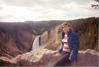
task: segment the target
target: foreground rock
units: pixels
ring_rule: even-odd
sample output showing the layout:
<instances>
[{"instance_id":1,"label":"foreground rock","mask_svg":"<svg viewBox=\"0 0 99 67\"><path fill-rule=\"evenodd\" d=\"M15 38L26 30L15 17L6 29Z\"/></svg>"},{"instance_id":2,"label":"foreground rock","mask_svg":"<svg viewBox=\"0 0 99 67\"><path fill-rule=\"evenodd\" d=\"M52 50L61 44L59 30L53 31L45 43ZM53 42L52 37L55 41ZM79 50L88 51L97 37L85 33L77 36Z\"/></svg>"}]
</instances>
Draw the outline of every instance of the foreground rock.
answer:
<instances>
[{"instance_id":1,"label":"foreground rock","mask_svg":"<svg viewBox=\"0 0 99 67\"><path fill-rule=\"evenodd\" d=\"M0 66L15 66L16 65L16 61L11 60L8 58L4 57L0 57Z\"/></svg>"},{"instance_id":2,"label":"foreground rock","mask_svg":"<svg viewBox=\"0 0 99 67\"><path fill-rule=\"evenodd\" d=\"M28 66L26 65L32 66L30 65L35 66L48 66L53 64L54 61L54 64L56 60L57 62L57 60L61 55L56 51L54 51L46 49L37 49L39 50L35 50L25 54L21 55L19 55L15 58L12 60L15 60L18 65L23 66Z\"/></svg>"},{"instance_id":3,"label":"foreground rock","mask_svg":"<svg viewBox=\"0 0 99 67\"><path fill-rule=\"evenodd\" d=\"M36 67L43 66L54 66L54 65L58 60L59 62L60 57L61 59L62 57L63 56L56 51L49 50L44 48L41 48L36 50L20 55L19 55L14 58L10 60L7 58L1 57L0 59L0 63L4 63L1 65L3 65L7 66L5 65L9 66L7 65L12 66L38 66ZM72 64L72 66L97 66L98 67L98 59L99 57L98 52L97 52L94 50L86 49L88 50L83 51L79 51L77 63Z\"/></svg>"},{"instance_id":4,"label":"foreground rock","mask_svg":"<svg viewBox=\"0 0 99 67\"><path fill-rule=\"evenodd\" d=\"M88 49L84 51L79 51L78 60L77 58L77 63L76 63L73 65L80 66L99 66L99 62L98 64L99 60L99 53L94 50Z\"/></svg>"}]
</instances>

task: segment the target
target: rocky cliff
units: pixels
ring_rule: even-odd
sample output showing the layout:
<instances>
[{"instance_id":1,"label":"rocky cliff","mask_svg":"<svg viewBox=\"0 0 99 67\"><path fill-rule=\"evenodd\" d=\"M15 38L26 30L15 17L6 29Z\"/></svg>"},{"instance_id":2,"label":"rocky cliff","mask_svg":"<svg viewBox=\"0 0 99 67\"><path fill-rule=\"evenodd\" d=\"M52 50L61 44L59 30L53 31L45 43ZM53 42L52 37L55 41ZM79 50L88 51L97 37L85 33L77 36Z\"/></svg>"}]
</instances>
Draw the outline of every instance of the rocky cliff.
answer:
<instances>
[{"instance_id":1,"label":"rocky cliff","mask_svg":"<svg viewBox=\"0 0 99 67\"><path fill-rule=\"evenodd\" d=\"M5 56L10 58L14 57L19 54L25 53L31 50L32 44L35 37L32 32L31 28L29 28L27 24L23 23L18 23L20 24L16 23L0 23L0 56Z\"/></svg>"},{"instance_id":2,"label":"rocky cliff","mask_svg":"<svg viewBox=\"0 0 99 67\"><path fill-rule=\"evenodd\" d=\"M17 66L32 65L36 66L39 65L45 65L46 67L45 63L48 64L50 64L49 60L50 61L54 61L58 58L60 58L60 54L56 52L56 50L60 44L60 37L59 32L61 31L60 26L64 21L60 21L54 20L52 21L26 21L22 23L21 22L19 23L16 22L12 23L1 22L0 25L0 65L7 65L14 66L19 65ZM97 66L97 58L92 58L93 57L98 57L97 53L99 45L98 42L98 26L99 18L92 17L90 18L82 19L72 20L68 21L71 25L74 31L76 31L80 38L80 48L81 50L85 50L80 53L79 52L80 59L83 61L79 61L78 65L87 65L87 63L85 63L86 58L88 61L93 61L92 63L88 62L88 65L95 65ZM39 49L36 51L31 51L32 49L32 45L36 35L40 35L41 37L40 42L43 47L44 44L45 48L40 50ZM90 50L87 50L87 53L86 50L86 49L90 49L94 49L93 51ZM92 52L90 54L90 51ZM91 60L90 58L91 58L93 59ZM48 59L51 58L53 59ZM96 51L94 51L95 49ZM96 54L93 54L94 53Z\"/></svg>"},{"instance_id":3,"label":"rocky cliff","mask_svg":"<svg viewBox=\"0 0 99 67\"><path fill-rule=\"evenodd\" d=\"M90 18L82 19L67 21L69 23L70 23L72 30L76 32L78 34L80 41L80 49L83 49L84 50L89 48L92 49L98 50L98 44L99 46L98 41L98 36L97 38L98 34L98 26L99 18L95 18L94 17ZM57 25L53 28L49 30L44 32L41 36L41 43L43 44L47 44L47 46L46 47L50 49L56 50L58 46L59 46L61 42L60 41L60 33L59 33L61 30L60 24L58 25ZM63 21L61 22L66 22L64 21Z\"/></svg>"},{"instance_id":4,"label":"rocky cliff","mask_svg":"<svg viewBox=\"0 0 99 67\"><path fill-rule=\"evenodd\" d=\"M50 26L54 27L54 26L58 24L59 23L55 24L57 23L55 22L51 24L48 24L50 23L46 21L42 22L36 22L30 21L32 22L28 21L25 21L27 22L14 22L12 23L8 22L10 23L6 22L0 22L0 56L5 56L9 58L11 58L17 56L18 54L22 54L28 52L32 50L32 45L36 35L40 35L41 34L46 30L51 29Z\"/></svg>"}]
</instances>

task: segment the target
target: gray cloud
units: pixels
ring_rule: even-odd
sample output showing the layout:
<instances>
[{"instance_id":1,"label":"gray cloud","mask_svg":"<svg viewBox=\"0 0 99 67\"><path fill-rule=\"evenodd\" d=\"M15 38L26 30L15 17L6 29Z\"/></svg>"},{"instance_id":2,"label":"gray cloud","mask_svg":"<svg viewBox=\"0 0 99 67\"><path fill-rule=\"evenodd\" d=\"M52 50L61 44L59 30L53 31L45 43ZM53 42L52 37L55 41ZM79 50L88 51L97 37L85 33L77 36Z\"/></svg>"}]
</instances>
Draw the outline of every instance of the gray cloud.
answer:
<instances>
[{"instance_id":1,"label":"gray cloud","mask_svg":"<svg viewBox=\"0 0 99 67\"><path fill-rule=\"evenodd\" d=\"M78 4L85 4L90 2L91 1L93 0L2 0L7 4L11 5L24 6L31 6L38 5L42 5L46 6L44 5L49 6L59 6L64 4L68 4L69 3L74 2Z\"/></svg>"},{"instance_id":2,"label":"gray cloud","mask_svg":"<svg viewBox=\"0 0 99 67\"><path fill-rule=\"evenodd\" d=\"M40 0L4 0L5 3L9 5L20 6L33 6L38 4L41 3Z\"/></svg>"},{"instance_id":3,"label":"gray cloud","mask_svg":"<svg viewBox=\"0 0 99 67\"><path fill-rule=\"evenodd\" d=\"M95 16L99 16L99 9L95 9L91 8L91 2L92 4L94 0L0 0L0 15L1 19L3 17L4 22L6 19L7 21L13 19L14 21L18 20L16 21L25 20L43 20L56 19L60 20L61 19L72 19L84 17Z\"/></svg>"}]
</instances>

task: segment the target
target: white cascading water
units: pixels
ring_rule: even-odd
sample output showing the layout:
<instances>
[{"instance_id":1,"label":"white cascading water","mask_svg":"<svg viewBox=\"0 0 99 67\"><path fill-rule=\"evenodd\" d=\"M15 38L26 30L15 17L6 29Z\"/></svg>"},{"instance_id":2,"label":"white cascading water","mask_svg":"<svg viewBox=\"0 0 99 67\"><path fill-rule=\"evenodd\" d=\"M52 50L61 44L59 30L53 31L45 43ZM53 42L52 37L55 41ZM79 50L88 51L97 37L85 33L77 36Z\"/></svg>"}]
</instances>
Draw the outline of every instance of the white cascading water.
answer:
<instances>
[{"instance_id":1,"label":"white cascading water","mask_svg":"<svg viewBox=\"0 0 99 67\"><path fill-rule=\"evenodd\" d=\"M32 46L32 50L36 49L40 47L40 42L39 44L40 40L39 42L40 38L39 40L40 36L39 34L38 36L36 36Z\"/></svg>"}]
</instances>

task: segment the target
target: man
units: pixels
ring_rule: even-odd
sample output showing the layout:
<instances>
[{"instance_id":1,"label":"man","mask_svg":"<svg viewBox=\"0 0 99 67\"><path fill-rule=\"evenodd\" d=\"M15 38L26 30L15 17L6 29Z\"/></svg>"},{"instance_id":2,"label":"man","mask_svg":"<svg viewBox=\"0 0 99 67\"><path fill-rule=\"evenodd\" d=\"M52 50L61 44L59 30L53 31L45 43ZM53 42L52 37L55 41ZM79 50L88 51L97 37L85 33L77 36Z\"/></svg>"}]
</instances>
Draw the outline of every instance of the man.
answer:
<instances>
[{"instance_id":1,"label":"man","mask_svg":"<svg viewBox=\"0 0 99 67\"><path fill-rule=\"evenodd\" d=\"M69 24L65 22L65 23L62 24L62 32L61 32L61 36L62 36L62 45L61 45L61 48L59 50L60 53L62 53L64 55L65 54L65 56L63 57L63 59L61 60L62 61L56 64L57 67L58 65L63 64L64 67L64 64L66 65L68 65L68 64L70 65L71 63L73 63L74 61L76 61L77 58L78 50L79 50L79 38L78 38L78 35L75 32L71 30L71 28ZM63 63L65 63L63 64ZM62 66L62 65L61 66Z\"/></svg>"}]
</instances>

